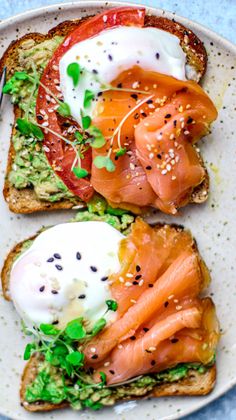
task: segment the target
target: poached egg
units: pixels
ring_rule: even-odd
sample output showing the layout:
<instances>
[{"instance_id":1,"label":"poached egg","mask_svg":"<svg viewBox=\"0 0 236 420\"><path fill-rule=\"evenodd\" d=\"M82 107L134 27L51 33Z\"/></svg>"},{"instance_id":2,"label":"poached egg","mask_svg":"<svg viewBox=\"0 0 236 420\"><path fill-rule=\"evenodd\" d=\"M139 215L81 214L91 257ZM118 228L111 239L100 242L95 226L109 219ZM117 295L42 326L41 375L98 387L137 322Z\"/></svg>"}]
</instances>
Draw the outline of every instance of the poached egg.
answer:
<instances>
[{"instance_id":1,"label":"poached egg","mask_svg":"<svg viewBox=\"0 0 236 420\"><path fill-rule=\"evenodd\" d=\"M86 90L92 91L95 95L95 97L90 107L86 108L86 114L92 118L96 106L96 94L106 89L104 86L108 85L119 76L122 72L130 69L136 65L147 71L154 71L172 76L178 79L185 80L185 73L186 57L180 45L179 38L172 34L163 30L151 27L135 27L121 26L112 29L104 30L96 36L87 39L76 44L67 51L61 59L59 64L60 80L60 87L65 101L70 106L71 114L77 122L81 125L81 111ZM72 79L67 73L67 69L70 64L75 62L79 63L81 70L80 80L78 86L74 87Z\"/></svg>"},{"instance_id":2,"label":"poached egg","mask_svg":"<svg viewBox=\"0 0 236 420\"><path fill-rule=\"evenodd\" d=\"M44 231L38 235L29 249L22 253L14 263L10 275L10 295L19 314L27 324L32 324L38 326L42 323L57 323L62 328L70 321L81 316L91 325L104 315L107 309L106 300L112 298L109 289L108 276L119 270L120 266L118 255L119 245L124 236L117 230L105 222L88 221L59 224ZM109 311L105 317L107 321L112 320L115 315Z\"/></svg>"}]
</instances>

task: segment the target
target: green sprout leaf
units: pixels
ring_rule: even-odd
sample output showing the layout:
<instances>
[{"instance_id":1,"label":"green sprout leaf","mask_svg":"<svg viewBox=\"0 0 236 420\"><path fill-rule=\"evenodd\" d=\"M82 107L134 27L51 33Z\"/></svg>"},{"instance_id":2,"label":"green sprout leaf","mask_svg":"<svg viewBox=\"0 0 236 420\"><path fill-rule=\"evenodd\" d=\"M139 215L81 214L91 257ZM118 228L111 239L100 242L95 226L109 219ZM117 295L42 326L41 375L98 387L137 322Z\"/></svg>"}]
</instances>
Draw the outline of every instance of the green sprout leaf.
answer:
<instances>
[{"instance_id":1,"label":"green sprout leaf","mask_svg":"<svg viewBox=\"0 0 236 420\"><path fill-rule=\"evenodd\" d=\"M16 120L17 126L19 131L26 136L31 136L31 135L39 139L39 140L43 140L44 136L43 131L36 125L30 122L26 119L23 119L19 118Z\"/></svg>"},{"instance_id":2,"label":"green sprout leaf","mask_svg":"<svg viewBox=\"0 0 236 420\"><path fill-rule=\"evenodd\" d=\"M33 349L34 350L36 349L36 345L33 343L28 343L25 348L24 354L23 358L24 356L24 360L29 360Z\"/></svg>"},{"instance_id":3,"label":"green sprout leaf","mask_svg":"<svg viewBox=\"0 0 236 420\"><path fill-rule=\"evenodd\" d=\"M14 75L15 79L18 80L28 80L32 78L25 72L15 72Z\"/></svg>"},{"instance_id":4,"label":"green sprout leaf","mask_svg":"<svg viewBox=\"0 0 236 420\"><path fill-rule=\"evenodd\" d=\"M118 305L118 303L114 300L108 299L110 300L106 300L106 303L108 310L115 311L113 312L117 311Z\"/></svg>"},{"instance_id":5,"label":"green sprout leaf","mask_svg":"<svg viewBox=\"0 0 236 420\"><path fill-rule=\"evenodd\" d=\"M61 116L65 117L67 117L71 116L71 111L69 105L65 102L60 102L60 104L58 108L57 107L57 111Z\"/></svg>"},{"instance_id":6,"label":"green sprout leaf","mask_svg":"<svg viewBox=\"0 0 236 420\"><path fill-rule=\"evenodd\" d=\"M94 402L90 399L89 398L83 401L84 406L91 409L96 411L104 407L103 406L100 402Z\"/></svg>"},{"instance_id":7,"label":"green sprout leaf","mask_svg":"<svg viewBox=\"0 0 236 420\"><path fill-rule=\"evenodd\" d=\"M127 149L125 148L120 148L116 153L116 155L117 157L122 156L126 153Z\"/></svg>"},{"instance_id":8,"label":"green sprout leaf","mask_svg":"<svg viewBox=\"0 0 236 420\"><path fill-rule=\"evenodd\" d=\"M76 366L79 367L83 366L84 360L84 354L78 351L73 351L73 352L67 355L66 357L66 361L70 363L72 366Z\"/></svg>"},{"instance_id":9,"label":"green sprout leaf","mask_svg":"<svg viewBox=\"0 0 236 420\"><path fill-rule=\"evenodd\" d=\"M85 91L84 100L83 104L84 108L88 108L91 104L91 102L94 98L95 96L93 92L87 89Z\"/></svg>"},{"instance_id":10,"label":"green sprout leaf","mask_svg":"<svg viewBox=\"0 0 236 420\"><path fill-rule=\"evenodd\" d=\"M81 143L79 144L83 143L84 139L83 135L78 131L77 131L74 133L78 143Z\"/></svg>"},{"instance_id":11,"label":"green sprout leaf","mask_svg":"<svg viewBox=\"0 0 236 420\"><path fill-rule=\"evenodd\" d=\"M86 336L86 332L83 326L82 322L82 318L78 318L68 323L66 328L65 331L65 332L69 338L77 340L79 340L85 337Z\"/></svg>"},{"instance_id":12,"label":"green sprout leaf","mask_svg":"<svg viewBox=\"0 0 236 420\"><path fill-rule=\"evenodd\" d=\"M94 160L93 161L94 165L99 169L106 168L108 172L114 172L115 170L115 164L113 162L109 157L110 156L96 156Z\"/></svg>"},{"instance_id":13,"label":"green sprout leaf","mask_svg":"<svg viewBox=\"0 0 236 420\"><path fill-rule=\"evenodd\" d=\"M101 386L106 385L106 374L103 372L99 372L101 380Z\"/></svg>"},{"instance_id":14,"label":"green sprout leaf","mask_svg":"<svg viewBox=\"0 0 236 420\"><path fill-rule=\"evenodd\" d=\"M76 62L72 62L74 63L70 63L67 68L67 73L72 79L74 87L76 87L78 85L80 78L80 65Z\"/></svg>"},{"instance_id":15,"label":"green sprout leaf","mask_svg":"<svg viewBox=\"0 0 236 420\"><path fill-rule=\"evenodd\" d=\"M84 115L82 109L80 113L81 114L82 126L83 129L86 130L90 127L91 123L91 118L88 116L86 116Z\"/></svg>"},{"instance_id":16,"label":"green sprout leaf","mask_svg":"<svg viewBox=\"0 0 236 420\"><path fill-rule=\"evenodd\" d=\"M100 129L94 126L90 126L89 130L89 134L93 136L92 140L91 138L91 143L90 143L93 148L100 148L106 144L106 141Z\"/></svg>"},{"instance_id":17,"label":"green sprout leaf","mask_svg":"<svg viewBox=\"0 0 236 420\"><path fill-rule=\"evenodd\" d=\"M40 329L43 333L43 334L47 335L51 335L54 336L59 334L60 330L55 327L54 325L50 324L40 324Z\"/></svg>"},{"instance_id":18,"label":"green sprout leaf","mask_svg":"<svg viewBox=\"0 0 236 420\"><path fill-rule=\"evenodd\" d=\"M103 318L100 319L94 324L91 334L93 336L97 335L106 325L106 320Z\"/></svg>"},{"instance_id":19,"label":"green sprout leaf","mask_svg":"<svg viewBox=\"0 0 236 420\"><path fill-rule=\"evenodd\" d=\"M82 168L79 165L78 167L74 167L73 170L74 175L78 178L80 179L85 177L88 176L88 171L86 169Z\"/></svg>"}]
</instances>

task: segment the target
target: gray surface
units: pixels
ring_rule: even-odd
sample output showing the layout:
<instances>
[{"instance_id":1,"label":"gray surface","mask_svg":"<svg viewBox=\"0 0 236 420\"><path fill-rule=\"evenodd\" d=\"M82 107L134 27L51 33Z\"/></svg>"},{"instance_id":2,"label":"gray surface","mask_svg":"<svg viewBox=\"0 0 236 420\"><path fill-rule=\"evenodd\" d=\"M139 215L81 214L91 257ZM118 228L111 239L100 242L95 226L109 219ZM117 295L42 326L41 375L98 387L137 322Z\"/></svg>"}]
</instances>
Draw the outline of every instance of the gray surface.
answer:
<instances>
[{"instance_id":1,"label":"gray surface","mask_svg":"<svg viewBox=\"0 0 236 420\"><path fill-rule=\"evenodd\" d=\"M179 2L172 0L159 1L153 0L142 0L141 3L151 6L155 6L176 12L178 14L199 22L232 41L235 42L236 28L236 0L179 0ZM185 420L206 420L210 419L219 420L223 417L228 420L236 420L236 388L234 388L224 396L193 415L186 417ZM53 1L47 0L0 0L0 19L2 19L27 10L46 5L53 4ZM0 420L5 419L0 416ZM60 0L62 3L67 1ZM136 0L137 4L140 1Z\"/></svg>"}]
</instances>

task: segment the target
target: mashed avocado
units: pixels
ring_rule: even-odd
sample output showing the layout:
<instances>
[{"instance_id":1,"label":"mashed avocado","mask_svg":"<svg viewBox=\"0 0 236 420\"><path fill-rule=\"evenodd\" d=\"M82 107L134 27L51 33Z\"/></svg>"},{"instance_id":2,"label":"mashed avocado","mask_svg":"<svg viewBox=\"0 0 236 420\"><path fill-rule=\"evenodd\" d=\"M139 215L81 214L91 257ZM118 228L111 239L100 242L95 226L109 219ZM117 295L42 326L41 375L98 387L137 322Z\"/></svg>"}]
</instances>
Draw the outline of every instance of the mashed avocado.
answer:
<instances>
[{"instance_id":1,"label":"mashed avocado","mask_svg":"<svg viewBox=\"0 0 236 420\"><path fill-rule=\"evenodd\" d=\"M25 394L25 400L29 403L33 403L37 401L46 401L54 404L58 404L64 401L68 401L72 408L79 410L83 408L88 407L96 410L106 406L112 405L117 401L128 397L132 398L144 396L151 392L154 387L166 383L177 382L182 379L187 377L194 369L200 373L205 373L208 368L200 364L180 364L175 367L162 372L143 376L127 384L119 385L111 387L103 386L99 386L99 384L87 385L88 375L85 375L84 380L75 380L74 382L55 367L44 361L40 363L37 376L31 384L27 386Z\"/></svg>"},{"instance_id":2,"label":"mashed avocado","mask_svg":"<svg viewBox=\"0 0 236 420\"><path fill-rule=\"evenodd\" d=\"M10 184L18 189L33 188L38 199L51 202L59 201L65 199L77 200L61 180L54 172L48 162L42 146L42 142L33 137L31 138L25 138L16 128L13 138L13 144L15 151L12 167L8 177ZM36 76L40 76L56 48L63 41L63 37L57 36L53 38L37 44L32 40L26 40L19 50L19 66L14 70L19 71L26 71L29 75ZM38 89L33 83L27 80L15 80L13 75L11 91L10 91L12 103L17 104L23 113L22 118L26 115L30 115L32 121L35 119L35 110L37 94Z\"/></svg>"}]
</instances>

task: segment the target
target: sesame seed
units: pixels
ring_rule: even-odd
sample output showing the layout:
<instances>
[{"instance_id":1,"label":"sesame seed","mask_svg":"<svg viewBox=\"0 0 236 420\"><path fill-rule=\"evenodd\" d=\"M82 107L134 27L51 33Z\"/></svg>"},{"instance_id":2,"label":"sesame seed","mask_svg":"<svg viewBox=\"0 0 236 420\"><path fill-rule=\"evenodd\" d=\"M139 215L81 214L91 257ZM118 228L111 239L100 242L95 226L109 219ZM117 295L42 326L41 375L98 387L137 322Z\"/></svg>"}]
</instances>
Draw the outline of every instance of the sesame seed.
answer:
<instances>
[{"instance_id":1,"label":"sesame seed","mask_svg":"<svg viewBox=\"0 0 236 420\"><path fill-rule=\"evenodd\" d=\"M172 295L169 296L168 299L169 300L173 299L174 297L173 293Z\"/></svg>"},{"instance_id":2,"label":"sesame seed","mask_svg":"<svg viewBox=\"0 0 236 420\"><path fill-rule=\"evenodd\" d=\"M77 260L81 260L82 257L80 252L77 252L76 254L76 258Z\"/></svg>"},{"instance_id":3,"label":"sesame seed","mask_svg":"<svg viewBox=\"0 0 236 420\"><path fill-rule=\"evenodd\" d=\"M55 71L59 70L59 67L58 66L54 64L52 67L54 71L55 69Z\"/></svg>"},{"instance_id":4,"label":"sesame seed","mask_svg":"<svg viewBox=\"0 0 236 420\"><path fill-rule=\"evenodd\" d=\"M109 370L109 371L113 376L115 373L115 371L113 370Z\"/></svg>"},{"instance_id":5,"label":"sesame seed","mask_svg":"<svg viewBox=\"0 0 236 420\"><path fill-rule=\"evenodd\" d=\"M186 106L186 109L190 109L191 107L190 103L189 105L188 103Z\"/></svg>"},{"instance_id":6,"label":"sesame seed","mask_svg":"<svg viewBox=\"0 0 236 420\"><path fill-rule=\"evenodd\" d=\"M162 139L162 135L160 133L157 137L157 140L161 140Z\"/></svg>"},{"instance_id":7,"label":"sesame seed","mask_svg":"<svg viewBox=\"0 0 236 420\"><path fill-rule=\"evenodd\" d=\"M58 294L58 291L53 289L52 291L51 289L51 293L54 294Z\"/></svg>"},{"instance_id":8,"label":"sesame seed","mask_svg":"<svg viewBox=\"0 0 236 420\"><path fill-rule=\"evenodd\" d=\"M109 360L108 362L106 362L104 363L104 367L108 367L110 364Z\"/></svg>"},{"instance_id":9,"label":"sesame seed","mask_svg":"<svg viewBox=\"0 0 236 420\"><path fill-rule=\"evenodd\" d=\"M177 179L176 178L176 176L174 175L170 178L173 180Z\"/></svg>"},{"instance_id":10,"label":"sesame seed","mask_svg":"<svg viewBox=\"0 0 236 420\"><path fill-rule=\"evenodd\" d=\"M130 163L130 169L133 170L135 169L135 165L132 163Z\"/></svg>"},{"instance_id":11,"label":"sesame seed","mask_svg":"<svg viewBox=\"0 0 236 420\"><path fill-rule=\"evenodd\" d=\"M138 282L136 280L132 282L134 286L135 285L138 285Z\"/></svg>"},{"instance_id":12,"label":"sesame seed","mask_svg":"<svg viewBox=\"0 0 236 420\"><path fill-rule=\"evenodd\" d=\"M168 172L170 172L172 168L170 164L167 164L166 168Z\"/></svg>"},{"instance_id":13,"label":"sesame seed","mask_svg":"<svg viewBox=\"0 0 236 420\"><path fill-rule=\"evenodd\" d=\"M152 346L148 348L148 351L152 352L156 350L156 347Z\"/></svg>"},{"instance_id":14,"label":"sesame seed","mask_svg":"<svg viewBox=\"0 0 236 420\"><path fill-rule=\"evenodd\" d=\"M55 257L53 258L60 259L61 259L61 255L57 253L56 252L53 256Z\"/></svg>"},{"instance_id":15,"label":"sesame seed","mask_svg":"<svg viewBox=\"0 0 236 420\"><path fill-rule=\"evenodd\" d=\"M97 272L97 268L94 266L90 266L91 271L93 272Z\"/></svg>"},{"instance_id":16,"label":"sesame seed","mask_svg":"<svg viewBox=\"0 0 236 420\"><path fill-rule=\"evenodd\" d=\"M41 124L43 127L47 127L49 125L48 121L46 121Z\"/></svg>"},{"instance_id":17,"label":"sesame seed","mask_svg":"<svg viewBox=\"0 0 236 420\"><path fill-rule=\"evenodd\" d=\"M178 311L182 309L182 307L183 306L179 305L177 306L176 307L177 312Z\"/></svg>"},{"instance_id":18,"label":"sesame seed","mask_svg":"<svg viewBox=\"0 0 236 420\"><path fill-rule=\"evenodd\" d=\"M124 346L120 344L116 347L118 347L118 349L122 349L123 347Z\"/></svg>"},{"instance_id":19,"label":"sesame seed","mask_svg":"<svg viewBox=\"0 0 236 420\"><path fill-rule=\"evenodd\" d=\"M130 299L130 302L134 304L137 302L135 299Z\"/></svg>"},{"instance_id":20,"label":"sesame seed","mask_svg":"<svg viewBox=\"0 0 236 420\"><path fill-rule=\"evenodd\" d=\"M125 282L125 286L129 287L133 285L132 284L131 282Z\"/></svg>"},{"instance_id":21,"label":"sesame seed","mask_svg":"<svg viewBox=\"0 0 236 420\"><path fill-rule=\"evenodd\" d=\"M93 354L94 353L96 352L96 348L95 347L91 347L90 350Z\"/></svg>"},{"instance_id":22,"label":"sesame seed","mask_svg":"<svg viewBox=\"0 0 236 420\"><path fill-rule=\"evenodd\" d=\"M171 342L171 343L175 344L176 343L180 340L176 339L178 338L174 338L170 340Z\"/></svg>"},{"instance_id":23,"label":"sesame seed","mask_svg":"<svg viewBox=\"0 0 236 420\"><path fill-rule=\"evenodd\" d=\"M164 307L166 307L170 304L169 303L167 300L164 304Z\"/></svg>"},{"instance_id":24,"label":"sesame seed","mask_svg":"<svg viewBox=\"0 0 236 420\"><path fill-rule=\"evenodd\" d=\"M136 340L136 337L135 336L131 336L130 339L130 340L134 340L132 341Z\"/></svg>"},{"instance_id":25,"label":"sesame seed","mask_svg":"<svg viewBox=\"0 0 236 420\"><path fill-rule=\"evenodd\" d=\"M113 59L113 58L111 54L108 54L108 58L111 62Z\"/></svg>"},{"instance_id":26,"label":"sesame seed","mask_svg":"<svg viewBox=\"0 0 236 420\"><path fill-rule=\"evenodd\" d=\"M143 276L140 274L135 276L135 280L138 280Z\"/></svg>"},{"instance_id":27,"label":"sesame seed","mask_svg":"<svg viewBox=\"0 0 236 420\"><path fill-rule=\"evenodd\" d=\"M86 295L84 294L82 294L77 297L80 299L85 299Z\"/></svg>"},{"instance_id":28,"label":"sesame seed","mask_svg":"<svg viewBox=\"0 0 236 420\"><path fill-rule=\"evenodd\" d=\"M141 271L141 267L138 265L136 265L136 271L139 272Z\"/></svg>"},{"instance_id":29,"label":"sesame seed","mask_svg":"<svg viewBox=\"0 0 236 420\"><path fill-rule=\"evenodd\" d=\"M46 93L45 97L47 101L51 101L51 96L47 94ZM44 110L44 112L45 112L45 111ZM42 113L42 112L41 111L41 113ZM44 113L44 115L45 115L45 114Z\"/></svg>"},{"instance_id":30,"label":"sesame seed","mask_svg":"<svg viewBox=\"0 0 236 420\"><path fill-rule=\"evenodd\" d=\"M191 133L187 130L185 130L184 133L184 135L189 135Z\"/></svg>"},{"instance_id":31,"label":"sesame seed","mask_svg":"<svg viewBox=\"0 0 236 420\"><path fill-rule=\"evenodd\" d=\"M101 281L104 281L108 280L108 276L105 276L101 278Z\"/></svg>"},{"instance_id":32,"label":"sesame seed","mask_svg":"<svg viewBox=\"0 0 236 420\"><path fill-rule=\"evenodd\" d=\"M166 119L171 118L171 114L169 113L167 114L166 114L164 118Z\"/></svg>"},{"instance_id":33,"label":"sesame seed","mask_svg":"<svg viewBox=\"0 0 236 420\"><path fill-rule=\"evenodd\" d=\"M149 330L149 328L145 327L143 329L144 332L148 332Z\"/></svg>"},{"instance_id":34,"label":"sesame seed","mask_svg":"<svg viewBox=\"0 0 236 420\"><path fill-rule=\"evenodd\" d=\"M155 56L157 60L158 59L160 58L160 54L157 52Z\"/></svg>"},{"instance_id":35,"label":"sesame seed","mask_svg":"<svg viewBox=\"0 0 236 420\"><path fill-rule=\"evenodd\" d=\"M132 278L133 276L133 274L131 273L127 273L126 276L128 278Z\"/></svg>"},{"instance_id":36,"label":"sesame seed","mask_svg":"<svg viewBox=\"0 0 236 420\"><path fill-rule=\"evenodd\" d=\"M182 104L179 108L179 112L183 112L183 107Z\"/></svg>"},{"instance_id":37,"label":"sesame seed","mask_svg":"<svg viewBox=\"0 0 236 420\"><path fill-rule=\"evenodd\" d=\"M56 270L62 271L63 269L63 267L61 265L57 264L54 266L58 269Z\"/></svg>"},{"instance_id":38,"label":"sesame seed","mask_svg":"<svg viewBox=\"0 0 236 420\"><path fill-rule=\"evenodd\" d=\"M152 367L153 366L156 364L155 360L152 360L151 363Z\"/></svg>"},{"instance_id":39,"label":"sesame seed","mask_svg":"<svg viewBox=\"0 0 236 420\"><path fill-rule=\"evenodd\" d=\"M173 140L175 137L174 133L171 133L170 138L169 136L170 140Z\"/></svg>"},{"instance_id":40,"label":"sesame seed","mask_svg":"<svg viewBox=\"0 0 236 420\"><path fill-rule=\"evenodd\" d=\"M149 284L148 285L149 288L151 288L155 286L151 283Z\"/></svg>"},{"instance_id":41,"label":"sesame seed","mask_svg":"<svg viewBox=\"0 0 236 420\"><path fill-rule=\"evenodd\" d=\"M165 169L164 168L161 172L162 176L163 175L167 174L167 170Z\"/></svg>"},{"instance_id":42,"label":"sesame seed","mask_svg":"<svg viewBox=\"0 0 236 420\"><path fill-rule=\"evenodd\" d=\"M49 262L53 262L55 260L53 259L55 258L51 257L46 261Z\"/></svg>"},{"instance_id":43,"label":"sesame seed","mask_svg":"<svg viewBox=\"0 0 236 420\"><path fill-rule=\"evenodd\" d=\"M41 286L39 289L40 292L43 292L45 290L45 286Z\"/></svg>"},{"instance_id":44,"label":"sesame seed","mask_svg":"<svg viewBox=\"0 0 236 420\"><path fill-rule=\"evenodd\" d=\"M120 276L119 279L120 282L123 283L124 283L124 278Z\"/></svg>"},{"instance_id":45,"label":"sesame seed","mask_svg":"<svg viewBox=\"0 0 236 420\"><path fill-rule=\"evenodd\" d=\"M94 354L94 355L90 357L93 359L97 359L98 357L98 355Z\"/></svg>"},{"instance_id":46,"label":"sesame seed","mask_svg":"<svg viewBox=\"0 0 236 420\"><path fill-rule=\"evenodd\" d=\"M154 153L150 153L149 156L150 159L153 159L154 155Z\"/></svg>"},{"instance_id":47,"label":"sesame seed","mask_svg":"<svg viewBox=\"0 0 236 420\"><path fill-rule=\"evenodd\" d=\"M132 88L135 89L138 87L139 87L139 82L135 81L137 82L135 82L132 84Z\"/></svg>"},{"instance_id":48,"label":"sesame seed","mask_svg":"<svg viewBox=\"0 0 236 420\"><path fill-rule=\"evenodd\" d=\"M142 280L144 279L140 280L139 284L140 288L144 283L144 280Z\"/></svg>"},{"instance_id":49,"label":"sesame seed","mask_svg":"<svg viewBox=\"0 0 236 420\"><path fill-rule=\"evenodd\" d=\"M152 168L149 164L147 167L146 165L146 170L151 170Z\"/></svg>"}]
</instances>

